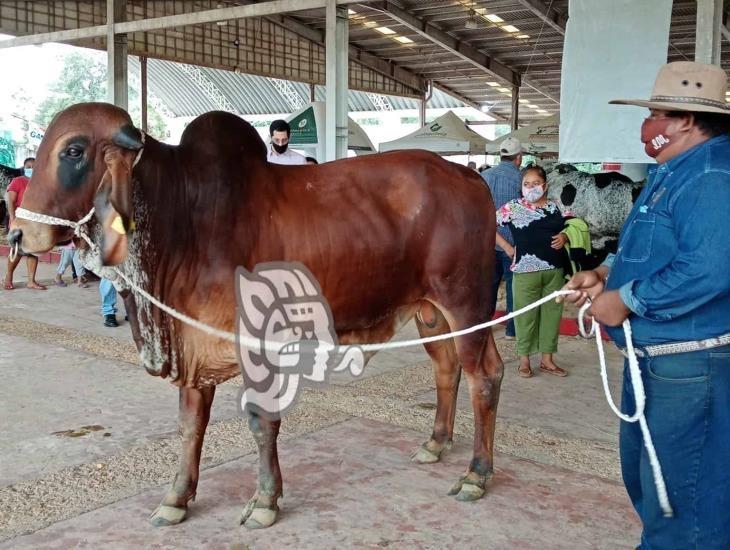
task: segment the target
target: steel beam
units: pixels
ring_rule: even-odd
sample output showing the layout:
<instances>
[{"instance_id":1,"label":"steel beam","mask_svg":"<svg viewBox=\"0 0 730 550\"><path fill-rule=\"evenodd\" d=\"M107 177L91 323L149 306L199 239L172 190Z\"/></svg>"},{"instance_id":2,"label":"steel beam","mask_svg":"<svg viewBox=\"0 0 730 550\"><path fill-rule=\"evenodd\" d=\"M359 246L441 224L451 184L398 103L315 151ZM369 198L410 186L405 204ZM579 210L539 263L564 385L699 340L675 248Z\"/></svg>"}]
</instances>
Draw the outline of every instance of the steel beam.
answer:
<instances>
[{"instance_id":1,"label":"steel beam","mask_svg":"<svg viewBox=\"0 0 730 550\"><path fill-rule=\"evenodd\" d=\"M434 81L433 84L433 88L438 89L447 94L478 110L481 110L482 105L463 95L445 85L442 85ZM503 115L490 111L488 115L498 120L509 123L509 118Z\"/></svg>"},{"instance_id":2,"label":"steel beam","mask_svg":"<svg viewBox=\"0 0 730 550\"><path fill-rule=\"evenodd\" d=\"M540 0L518 0L519 3L560 34L564 36L565 34L566 24L567 18L552 8L547 6Z\"/></svg>"},{"instance_id":3,"label":"steel beam","mask_svg":"<svg viewBox=\"0 0 730 550\"><path fill-rule=\"evenodd\" d=\"M434 24L410 13L389 1L380 1L373 7L387 14L395 21L407 27L421 36L436 44L489 75L497 77L507 81L512 86L519 86L524 85L529 87L555 102L559 103L558 98L549 93L542 90L539 86L524 78L518 72L499 62L490 56L474 48L446 32Z\"/></svg>"},{"instance_id":4,"label":"steel beam","mask_svg":"<svg viewBox=\"0 0 730 550\"><path fill-rule=\"evenodd\" d=\"M434 24L413 14L389 1L378 2L377 8L389 15L393 20L405 26L418 34L489 74L505 80L512 85L517 86L521 85L519 73L457 39Z\"/></svg>"},{"instance_id":5,"label":"steel beam","mask_svg":"<svg viewBox=\"0 0 730 550\"><path fill-rule=\"evenodd\" d=\"M363 66L396 80L420 93L425 89L425 81L418 75L392 62L365 51L353 45L349 45L349 53L350 59L356 61ZM267 18L272 22L304 38L320 45L325 45L325 33L301 23L294 18L282 15L275 15Z\"/></svg>"},{"instance_id":6,"label":"steel beam","mask_svg":"<svg viewBox=\"0 0 730 550\"><path fill-rule=\"evenodd\" d=\"M324 8L330 0L272 0L266 2L248 5L214 9L196 12L138 20L116 24L114 32L118 34L128 34L168 28L211 23L236 19L263 17L284 13ZM0 49L22 46L42 44L48 42L65 42L106 36L108 31L106 24L96 26L65 30L19 37L0 42ZM369 2L373 0L335 0L338 6L344 6Z\"/></svg>"}]
</instances>

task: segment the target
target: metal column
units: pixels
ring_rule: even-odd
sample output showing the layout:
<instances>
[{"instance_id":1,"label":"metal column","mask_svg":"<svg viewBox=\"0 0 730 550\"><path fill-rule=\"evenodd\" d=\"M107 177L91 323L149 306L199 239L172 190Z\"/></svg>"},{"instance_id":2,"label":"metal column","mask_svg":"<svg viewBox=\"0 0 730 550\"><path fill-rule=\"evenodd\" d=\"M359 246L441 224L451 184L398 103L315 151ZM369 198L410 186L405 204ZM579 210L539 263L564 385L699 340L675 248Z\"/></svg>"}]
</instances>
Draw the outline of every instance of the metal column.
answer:
<instances>
[{"instance_id":1,"label":"metal column","mask_svg":"<svg viewBox=\"0 0 730 550\"><path fill-rule=\"evenodd\" d=\"M107 12L107 51L108 55L107 78L108 102L128 110L128 95L127 88L128 84L127 61L127 34L114 34L114 23L124 21L126 13L126 0L106 0Z\"/></svg>"},{"instance_id":2,"label":"metal column","mask_svg":"<svg viewBox=\"0 0 730 550\"><path fill-rule=\"evenodd\" d=\"M721 40L722 38L721 31L723 15L723 0L697 0L696 48L695 51L695 61L711 64L720 65Z\"/></svg>"},{"instance_id":3,"label":"metal column","mask_svg":"<svg viewBox=\"0 0 730 550\"><path fill-rule=\"evenodd\" d=\"M426 123L428 102L429 102L433 95L433 82L428 80L426 91L423 92L423 96L420 101L419 110L419 121L420 127L424 127Z\"/></svg>"},{"instance_id":4,"label":"metal column","mask_svg":"<svg viewBox=\"0 0 730 550\"><path fill-rule=\"evenodd\" d=\"M148 132L148 72L147 57L143 56L140 56L140 62L141 100L141 125L144 132Z\"/></svg>"},{"instance_id":5,"label":"metal column","mask_svg":"<svg viewBox=\"0 0 730 550\"><path fill-rule=\"evenodd\" d=\"M519 87L516 86L512 88L511 105L511 118L510 122L511 130L514 131L518 129L519 123Z\"/></svg>"},{"instance_id":6,"label":"metal column","mask_svg":"<svg viewBox=\"0 0 730 550\"><path fill-rule=\"evenodd\" d=\"M326 112L325 153L326 161L347 157L348 139L348 33L348 13L346 7L338 7L335 0L328 0L326 8Z\"/></svg>"}]
</instances>

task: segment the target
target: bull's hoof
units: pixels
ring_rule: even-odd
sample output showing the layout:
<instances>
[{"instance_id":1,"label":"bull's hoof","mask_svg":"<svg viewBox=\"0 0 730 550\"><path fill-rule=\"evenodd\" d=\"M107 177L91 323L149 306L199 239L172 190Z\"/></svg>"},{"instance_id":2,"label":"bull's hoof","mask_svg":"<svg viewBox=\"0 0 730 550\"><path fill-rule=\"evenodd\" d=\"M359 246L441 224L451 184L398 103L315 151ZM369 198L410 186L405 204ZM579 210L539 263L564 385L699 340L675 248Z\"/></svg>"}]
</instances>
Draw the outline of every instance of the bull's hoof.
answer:
<instances>
[{"instance_id":1,"label":"bull's hoof","mask_svg":"<svg viewBox=\"0 0 730 550\"><path fill-rule=\"evenodd\" d=\"M166 505L160 505L152 514L149 519L151 524L156 527L161 527L175 525L180 523L185 519L187 512L187 507L178 507Z\"/></svg>"},{"instance_id":2,"label":"bull's hoof","mask_svg":"<svg viewBox=\"0 0 730 550\"><path fill-rule=\"evenodd\" d=\"M429 440L413 451L410 456L411 460L419 464L429 464L438 462L446 452L452 449L452 442L450 441L444 445L433 442L433 440Z\"/></svg>"},{"instance_id":3,"label":"bull's hoof","mask_svg":"<svg viewBox=\"0 0 730 550\"><path fill-rule=\"evenodd\" d=\"M448 494L455 497L457 501L467 502L479 500L484 496L485 492L486 483L491 477L491 475L480 475L473 472L469 472L463 476L453 485Z\"/></svg>"},{"instance_id":4,"label":"bull's hoof","mask_svg":"<svg viewBox=\"0 0 730 550\"><path fill-rule=\"evenodd\" d=\"M278 506L269 507L267 503L268 499L254 496L247 504L244 508L240 519L240 523L249 529L260 529L269 527L276 521L278 513Z\"/></svg>"}]
</instances>

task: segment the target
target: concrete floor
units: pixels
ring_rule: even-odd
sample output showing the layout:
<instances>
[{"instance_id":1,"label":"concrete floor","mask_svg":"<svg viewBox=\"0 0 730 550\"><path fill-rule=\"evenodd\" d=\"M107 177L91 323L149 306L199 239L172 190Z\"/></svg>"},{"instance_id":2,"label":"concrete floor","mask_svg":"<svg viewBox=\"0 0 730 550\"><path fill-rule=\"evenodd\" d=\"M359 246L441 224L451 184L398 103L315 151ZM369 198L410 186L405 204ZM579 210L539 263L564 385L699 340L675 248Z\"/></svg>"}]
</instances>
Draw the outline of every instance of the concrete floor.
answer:
<instances>
[{"instance_id":1,"label":"concrete floor","mask_svg":"<svg viewBox=\"0 0 730 550\"><path fill-rule=\"evenodd\" d=\"M136 364L128 325L109 330L100 323L98 288L50 288L46 293L21 288L25 273L21 265L14 291L0 291L0 410L0 542L0 548L350 548L632 548L638 540L639 526L620 482L616 448L618 425L603 397L593 342L562 336L557 361L571 373L563 379L539 373L530 380L517 377L513 342L497 340L506 367L499 407L494 478L484 499L467 505L455 501L445 493L469 462L473 421L464 386L460 392L455 448L440 465L418 466L408 460L408 451L427 438L433 421L435 395L429 359L420 348L377 354L360 380L338 377L327 390L309 390L283 424L280 449L285 491L279 522L269 530L249 532L236 524L239 512L254 490L256 458L252 439L236 409L237 379L219 387L203 456L202 482L188 522L165 530L149 527L145 519L159 501L176 468L179 440L176 431L177 392L166 382L150 376ZM620 376L621 356L609 345L609 375L616 389ZM41 264L39 279L51 280L54 266ZM415 328L410 324L396 338L415 337Z\"/></svg>"}]
</instances>

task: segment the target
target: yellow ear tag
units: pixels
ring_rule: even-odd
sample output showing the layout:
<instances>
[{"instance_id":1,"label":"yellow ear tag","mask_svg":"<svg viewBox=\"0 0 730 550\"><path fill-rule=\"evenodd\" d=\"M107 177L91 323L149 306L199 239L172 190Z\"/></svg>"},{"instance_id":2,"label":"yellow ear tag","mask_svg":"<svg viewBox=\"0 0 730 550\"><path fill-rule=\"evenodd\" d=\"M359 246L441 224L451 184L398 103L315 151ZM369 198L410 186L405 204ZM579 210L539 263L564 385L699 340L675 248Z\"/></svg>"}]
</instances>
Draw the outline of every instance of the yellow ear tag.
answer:
<instances>
[{"instance_id":1,"label":"yellow ear tag","mask_svg":"<svg viewBox=\"0 0 730 550\"><path fill-rule=\"evenodd\" d=\"M111 225L111 228L117 232L122 235L126 234L121 217L121 216L118 215L114 220Z\"/></svg>"}]
</instances>

